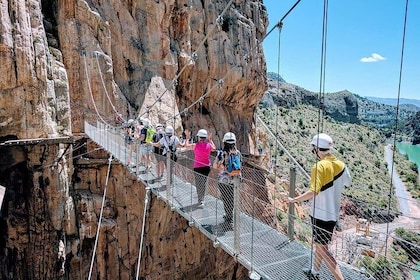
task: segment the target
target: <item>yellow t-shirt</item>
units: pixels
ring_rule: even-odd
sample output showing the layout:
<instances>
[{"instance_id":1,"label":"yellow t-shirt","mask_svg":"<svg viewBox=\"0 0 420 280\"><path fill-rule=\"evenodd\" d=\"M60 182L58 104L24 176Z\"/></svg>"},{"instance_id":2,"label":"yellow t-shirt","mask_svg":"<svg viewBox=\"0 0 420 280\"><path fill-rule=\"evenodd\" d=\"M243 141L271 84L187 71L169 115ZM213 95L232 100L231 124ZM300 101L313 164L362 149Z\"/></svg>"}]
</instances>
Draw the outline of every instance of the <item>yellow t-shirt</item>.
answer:
<instances>
[{"instance_id":1,"label":"yellow t-shirt","mask_svg":"<svg viewBox=\"0 0 420 280\"><path fill-rule=\"evenodd\" d=\"M351 178L347 168L343 162L332 156L328 156L314 165L311 172L311 182L310 189L316 193L316 195L312 200L313 211L311 216L318 219L326 221L337 221L340 209L342 192L344 186L351 186Z\"/></svg>"}]
</instances>

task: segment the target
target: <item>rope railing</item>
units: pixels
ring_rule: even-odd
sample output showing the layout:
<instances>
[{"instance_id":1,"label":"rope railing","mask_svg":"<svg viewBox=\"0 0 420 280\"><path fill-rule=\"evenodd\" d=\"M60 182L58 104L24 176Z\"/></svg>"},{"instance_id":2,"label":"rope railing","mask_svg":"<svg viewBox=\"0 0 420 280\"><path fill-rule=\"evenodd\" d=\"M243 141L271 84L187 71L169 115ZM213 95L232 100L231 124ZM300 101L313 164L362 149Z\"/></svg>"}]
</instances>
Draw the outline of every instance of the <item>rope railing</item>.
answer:
<instances>
[{"instance_id":1,"label":"rope railing","mask_svg":"<svg viewBox=\"0 0 420 280\"><path fill-rule=\"evenodd\" d=\"M192 169L193 157L192 152L180 149L177 162L170 161L169 173L165 170L165 176L158 180L154 175L155 163L150 171L145 170L141 165L140 159L135 148L129 159L129 148L124 142L122 131L99 123L95 126L85 123L85 131L90 138L109 152L125 166L130 160L135 162L136 167L129 169L144 181L156 197L163 200L204 234L213 241L215 246L219 246L235 258L251 272L260 276L264 279L292 279L309 263L312 252L310 248L312 226L309 218L310 208L308 203L299 204L294 215L288 216L287 211L288 205L283 202L290 182L286 179L276 180L276 184L271 183L268 177L271 173L262 168L248 167L245 159L242 171L243 177L238 186L238 205L236 209L232 198L228 199L221 193L215 170L211 170L207 181L203 207L198 202L195 175ZM331 251L339 262L346 279L382 279L394 275L402 275L409 270L416 270L414 264L420 250L418 243L406 238L409 233L404 230L409 224L403 220L413 218L401 215L390 222L391 217L385 215L386 209L373 208L368 212L360 213L358 208L349 207L343 215L340 223L341 231L334 231ZM305 173L296 172L296 188L298 192L307 188L304 184L307 179ZM225 216L233 209L238 210L237 225L225 221ZM295 161L282 163L284 172L288 168L296 168ZM289 239L288 226L291 219L294 223L292 239ZM385 246L392 247L397 254L384 254ZM413 220L412 227L419 231L419 220ZM321 273L321 277L330 277L329 272L324 268ZM353 198L344 196L345 201ZM385 262L388 266L379 265Z\"/></svg>"}]
</instances>

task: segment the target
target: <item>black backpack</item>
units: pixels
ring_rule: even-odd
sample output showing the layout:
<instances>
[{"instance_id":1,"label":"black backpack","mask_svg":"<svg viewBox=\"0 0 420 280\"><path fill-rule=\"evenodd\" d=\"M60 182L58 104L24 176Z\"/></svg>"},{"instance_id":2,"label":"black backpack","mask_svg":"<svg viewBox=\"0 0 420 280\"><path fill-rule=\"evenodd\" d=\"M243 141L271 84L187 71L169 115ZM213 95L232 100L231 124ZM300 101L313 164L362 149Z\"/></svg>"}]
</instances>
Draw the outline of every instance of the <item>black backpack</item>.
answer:
<instances>
[{"instance_id":1,"label":"black backpack","mask_svg":"<svg viewBox=\"0 0 420 280\"><path fill-rule=\"evenodd\" d=\"M164 133L163 131L159 131L155 133L152 140L153 143L157 143L159 142L162 137L163 139ZM154 152L159 155L162 155L163 151L163 147L154 147Z\"/></svg>"},{"instance_id":2,"label":"black backpack","mask_svg":"<svg viewBox=\"0 0 420 280\"><path fill-rule=\"evenodd\" d=\"M174 141L169 138L168 147L171 153L171 161L172 159L175 163L177 160L177 156L176 151L177 147L173 145L174 143Z\"/></svg>"}]
</instances>

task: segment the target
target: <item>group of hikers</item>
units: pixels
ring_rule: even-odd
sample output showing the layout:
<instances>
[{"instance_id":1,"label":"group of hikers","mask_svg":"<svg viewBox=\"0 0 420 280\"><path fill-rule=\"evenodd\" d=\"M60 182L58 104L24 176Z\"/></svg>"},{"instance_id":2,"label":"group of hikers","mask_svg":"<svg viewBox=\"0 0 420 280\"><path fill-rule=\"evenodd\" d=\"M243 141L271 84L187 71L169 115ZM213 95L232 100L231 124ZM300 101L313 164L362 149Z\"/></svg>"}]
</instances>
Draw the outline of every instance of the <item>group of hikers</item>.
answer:
<instances>
[{"instance_id":1,"label":"group of hikers","mask_svg":"<svg viewBox=\"0 0 420 280\"><path fill-rule=\"evenodd\" d=\"M225 223L233 223L233 176L241 177L241 171L240 173L242 157L236 146L236 135L232 132L227 132L223 138L223 146L221 150L217 150L212 138L212 134L205 129L199 129L194 138L189 129L185 130L184 137L179 137L175 135L175 129L171 125L165 126L159 123L154 126L150 123L149 119L140 117L135 120L130 118L124 125L125 132L124 137L129 150L128 160L128 167L134 167L133 155L136 148L140 151L134 155L138 158L137 162L144 166L146 171L150 171L152 160L155 160L155 170L156 180L162 179L166 166L167 155L171 160L171 172L173 164L178 158L178 148L182 147L186 150L193 151L194 156L193 167L196 190L198 199L197 204L198 207L203 207L208 177L212 166L217 170L218 184L225 210ZM216 152L217 156L212 163L211 156L211 152Z\"/></svg>"},{"instance_id":2,"label":"group of hikers","mask_svg":"<svg viewBox=\"0 0 420 280\"><path fill-rule=\"evenodd\" d=\"M216 169L218 174L218 186L224 206L225 214L224 219L226 223L232 223L234 218L233 213L234 209L234 189L233 178L241 176L241 154L236 147L236 137L234 133L230 132L225 133L223 139L223 147L217 151L211 135L206 129L199 129L196 135L196 141L191 141L191 131L185 129L185 138L181 139L176 136L173 127L160 124L153 127L148 119L141 118L137 121L129 120L126 127L126 143L131 146L138 140L140 144L140 153L143 165L150 169L152 147L157 158L156 171L157 178L161 178L164 172L166 155L170 152L172 161L177 161L177 147L183 147L194 152L194 160L193 167L199 208L203 206L208 176L212 167ZM329 135L321 133L314 136L310 143L313 153L319 160L312 166L310 188L306 192L296 197L288 197L284 200L290 204L310 200L312 205L311 218L313 229L313 236L315 244L315 257L313 265L304 270L305 274L311 279L319 279L319 272L323 260L335 279L344 279L339 266L327 247L331 242L333 232L339 217L342 193L343 187L351 185L351 179L348 169L344 163L332 155L333 147L333 140ZM212 164L210 156L215 150L217 155ZM258 153L262 154L262 143L258 142Z\"/></svg>"}]
</instances>

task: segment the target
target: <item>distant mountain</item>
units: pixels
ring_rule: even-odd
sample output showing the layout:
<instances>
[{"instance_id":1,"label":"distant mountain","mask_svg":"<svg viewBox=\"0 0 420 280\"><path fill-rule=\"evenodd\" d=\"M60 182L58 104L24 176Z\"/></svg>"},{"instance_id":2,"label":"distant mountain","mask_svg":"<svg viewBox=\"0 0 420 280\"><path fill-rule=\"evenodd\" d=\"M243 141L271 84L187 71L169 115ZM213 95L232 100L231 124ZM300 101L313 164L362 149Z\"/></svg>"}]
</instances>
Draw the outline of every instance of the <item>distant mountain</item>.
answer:
<instances>
[{"instance_id":1,"label":"distant mountain","mask_svg":"<svg viewBox=\"0 0 420 280\"><path fill-rule=\"evenodd\" d=\"M267 75L268 78L276 81L282 82L286 82L279 74L272 72L268 72Z\"/></svg>"},{"instance_id":2,"label":"distant mountain","mask_svg":"<svg viewBox=\"0 0 420 280\"><path fill-rule=\"evenodd\" d=\"M369 97L365 97L368 99L375 102L384 104L389 105L396 106L398 101L398 99L396 98L387 98ZM412 99L400 98L399 103L401 105L414 105L420 108L420 100L414 99Z\"/></svg>"},{"instance_id":3,"label":"distant mountain","mask_svg":"<svg viewBox=\"0 0 420 280\"><path fill-rule=\"evenodd\" d=\"M369 99L350 92L346 90L338 92L330 93L325 94L324 99L320 101L317 93L309 91L296 85L283 82L279 75L268 75L268 89L259 103L264 107L271 107L276 105L286 108L293 108L300 105L311 105L317 108L322 108L326 115L337 121L346 122L356 124L365 124L381 129L384 134L389 137L394 133L396 114L398 113L398 130L404 135L411 137L413 142L417 143L420 139L412 136L419 134L419 128L413 124L420 120L420 108L411 103L405 104L408 99L400 100L400 107L398 111L396 106L387 104ZM414 117L418 113L417 118ZM413 100L419 102L420 100Z\"/></svg>"}]
</instances>

